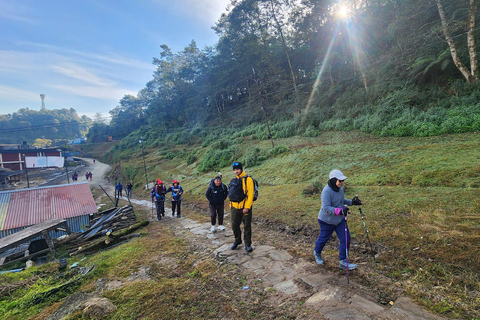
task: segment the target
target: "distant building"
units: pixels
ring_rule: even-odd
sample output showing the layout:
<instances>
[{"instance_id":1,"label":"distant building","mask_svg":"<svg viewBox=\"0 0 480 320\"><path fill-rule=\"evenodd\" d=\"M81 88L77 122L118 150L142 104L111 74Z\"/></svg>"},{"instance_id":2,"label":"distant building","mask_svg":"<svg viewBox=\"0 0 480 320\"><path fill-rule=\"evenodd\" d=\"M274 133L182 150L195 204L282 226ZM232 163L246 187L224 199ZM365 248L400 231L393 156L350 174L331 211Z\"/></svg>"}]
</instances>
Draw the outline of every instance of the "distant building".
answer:
<instances>
[{"instance_id":1,"label":"distant building","mask_svg":"<svg viewBox=\"0 0 480 320\"><path fill-rule=\"evenodd\" d=\"M10 145L8 149L5 149L5 146L0 146L0 168L7 168L13 170L24 170L25 166L25 157L49 157L47 156L56 157L61 157L62 153L61 149L21 149L19 144L16 149Z\"/></svg>"},{"instance_id":2,"label":"distant building","mask_svg":"<svg viewBox=\"0 0 480 320\"><path fill-rule=\"evenodd\" d=\"M87 138L85 137L79 137L81 138L76 138L72 140L71 140L69 144L72 145L81 144L85 144L87 142Z\"/></svg>"},{"instance_id":3,"label":"distant building","mask_svg":"<svg viewBox=\"0 0 480 320\"><path fill-rule=\"evenodd\" d=\"M82 183L54 186L33 188L0 192L0 238L10 235L30 226L52 219L66 219L67 224L72 232L80 232L83 228L90 223L90 215L98 212L95 202L88 183L83 181ZM60 232L50 231L50 238L56 238L66 233Z\"/></svg>"}]
</instances>

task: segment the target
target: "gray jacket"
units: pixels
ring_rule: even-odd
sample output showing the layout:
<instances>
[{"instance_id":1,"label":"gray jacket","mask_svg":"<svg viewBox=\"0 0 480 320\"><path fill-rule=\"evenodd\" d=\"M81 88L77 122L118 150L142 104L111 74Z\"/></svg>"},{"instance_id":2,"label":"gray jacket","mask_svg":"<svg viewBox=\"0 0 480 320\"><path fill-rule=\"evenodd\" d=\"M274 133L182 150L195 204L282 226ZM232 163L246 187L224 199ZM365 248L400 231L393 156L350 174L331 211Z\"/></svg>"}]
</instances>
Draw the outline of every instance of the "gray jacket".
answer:
<instances>
[{"instance_id":1,"label":"gray jacket","mask_svg":"<svg viewBox=\"0 0 480 320\"><path fill-rule=\"evenodd\" d=\"M324 188L321 194L322 205L318 215L318 219L328 224L335 225L339 225L344 219L344 215L336 216L334 212L335 208L339 208L344 206L344 204L351 206L353 201L344 198L344 190L342 186L339 191L335 192L331 187L327 185Z\"/></svg>"}]
</instances>

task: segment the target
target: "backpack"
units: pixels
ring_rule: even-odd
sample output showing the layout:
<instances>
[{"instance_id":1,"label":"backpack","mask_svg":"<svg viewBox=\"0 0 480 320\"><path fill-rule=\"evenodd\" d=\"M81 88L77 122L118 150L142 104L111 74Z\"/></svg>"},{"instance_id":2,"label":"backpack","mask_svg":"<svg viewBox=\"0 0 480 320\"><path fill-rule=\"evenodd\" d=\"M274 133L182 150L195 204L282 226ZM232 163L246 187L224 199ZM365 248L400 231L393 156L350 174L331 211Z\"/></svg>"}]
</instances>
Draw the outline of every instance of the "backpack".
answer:
<instances>
[{"instance_id":1,"label":"backpack","mask_svg":"<svg viewBox=\"0 0 480 320\"><path fill-rule=\"evenodd\" d=\"M230 182L228 190L229 192L229 197L230 201L235 202L239 202L243 201L246 197L246 193L244 193L243 188L243 180L247 178L248 177L252 178L254 185L254 194L253 201L256 201L258 197L258 182L252 177L248 175L245 176L239 179L235 177Z\"/></svg>"}]
</instances>

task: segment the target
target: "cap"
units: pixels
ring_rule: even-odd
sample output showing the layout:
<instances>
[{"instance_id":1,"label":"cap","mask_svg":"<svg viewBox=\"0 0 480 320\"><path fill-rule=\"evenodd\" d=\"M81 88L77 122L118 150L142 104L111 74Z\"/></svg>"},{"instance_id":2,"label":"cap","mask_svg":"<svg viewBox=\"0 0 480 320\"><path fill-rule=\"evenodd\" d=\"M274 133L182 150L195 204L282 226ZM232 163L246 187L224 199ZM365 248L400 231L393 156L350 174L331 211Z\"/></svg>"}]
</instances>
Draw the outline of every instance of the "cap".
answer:
<instances>
[{"instance_id":1,"label":"cap","mask_svg":"<svg viewBox=\"0 0 480 320\"><path fill-rule=\"evenodd\" d=\"M162 182L160 179L157 179L157 184L163 184L163 180Z\"/></svg>"},{"instance_id":2,"label":"cap","mask_svg":"<svg viewBox=\"0 0 480 320\"><path fill-rule=\"evenodd\" d=\"M334 170L332 170L329 175L329 179L335 178L339 180L343 180L347 179L347 177L343 175L343 174L340 170L336 169Z\"/></svg>"},{"instance_id":3,"label":"cap","mask_svg":"<svg viewBox=\"0 0 480 320\"><path fill-rule=\"evenodd\" d=\"M174 179L172 183L174 184L175 183L179 183L179 181L175 179L175 181Z\"/></svg>"},{"instance_id":4,"label":"cap","mask_svg":"<svg viewBox=\"0 0 480 320\"><path fill-rule=\"evenodd\" d=\"M243 170L243 166L241 162L235 162L232 164L232 168L234 169L238 169Z\"/></svg>"}]
</instances>

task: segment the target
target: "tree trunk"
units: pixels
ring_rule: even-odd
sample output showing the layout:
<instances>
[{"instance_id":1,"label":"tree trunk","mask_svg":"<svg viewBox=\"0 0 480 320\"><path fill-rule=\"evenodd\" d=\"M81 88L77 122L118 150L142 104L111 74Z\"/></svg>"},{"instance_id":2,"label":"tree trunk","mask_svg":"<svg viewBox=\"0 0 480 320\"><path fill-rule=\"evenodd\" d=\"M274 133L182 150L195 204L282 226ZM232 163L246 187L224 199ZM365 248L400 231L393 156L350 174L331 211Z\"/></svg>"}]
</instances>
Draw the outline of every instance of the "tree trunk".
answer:
<instances>
[{"instance_id":1,"label":"tree trunk","mask_svg":"<svg viewBox=\"0 0 480 320\"><path fill-rule=\"evenodd\" d=\"M474 80L478 82L478 65L477 54L476 50L474 33L475 29L475 18L477 7L476 0L470 0L468 19L467 26L468 33L467 34L467 38L468 48L471 66L471 74Z\"/></svg>"},{"instance_id":2,"label":"tree trunk","mask_svg":"<svg viewBox=\"0 0 480 320\"><path fill-rule=\"evenodd\" d=\"M290 58L289 56L288 49L283 33L283 31L279 22L276 16L274 4L273 0L270 0L271 8L272 15L277 27L278 32L279 32L284 49L289 67L292 79L295 97L294 96L295 102L295 106L297 110L298 111L299 111L298 100L298 93L297 89L295 73L294 73Z\"/></svg>"},{"instance_id":3,"label":"tree trunk","mask_svg":"<svg viewBox=\"0 0 480 320\"><path fill-rule=\"evenodd\" d=\"M474 54L475 58L475 61L471 61L472 71L471 73L461 61L457 51L456 46L448 30L447 18L446 17L441 0L436 0L436 2L438 9L442 25L442 29L447 42L449 46L453 61L457 68L462 74L469 83L475 82L478 80L472 74L477 72L473 70L473 66L477 67L476 66L476 53ZM470 33L470 22L472 21L474 25L474 11L473 14L473 18L470 17L473 6L476 10L476 5L471 5L477 0L470 0L470 7L468 27L469 29L469 35ZM475 50L475 46L474 41L469 39L468 45L470 53L471 53L470 45L473 45L472 49ZM473 27L472 29L472 39L473 37ZM470 59L472 59L472 55L470 55Z\"/></svg>"}]
</instances>

